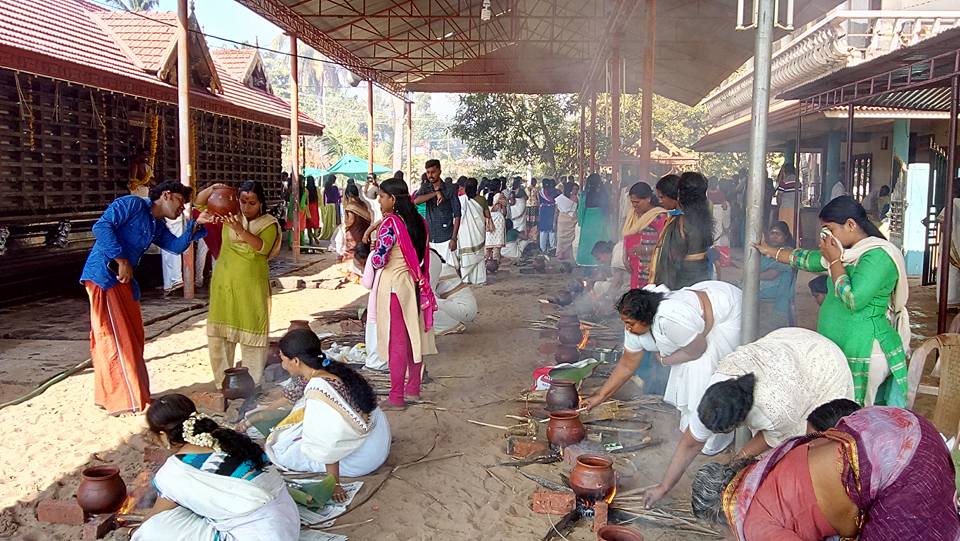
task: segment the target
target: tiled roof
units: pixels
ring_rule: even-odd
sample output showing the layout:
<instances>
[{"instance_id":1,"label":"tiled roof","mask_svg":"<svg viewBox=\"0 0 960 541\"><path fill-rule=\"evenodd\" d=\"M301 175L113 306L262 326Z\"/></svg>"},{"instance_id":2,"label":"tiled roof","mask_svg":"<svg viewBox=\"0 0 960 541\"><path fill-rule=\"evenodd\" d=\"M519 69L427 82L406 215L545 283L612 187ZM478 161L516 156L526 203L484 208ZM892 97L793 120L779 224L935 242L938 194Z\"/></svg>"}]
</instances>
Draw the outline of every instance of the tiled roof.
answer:
<instances>
[{"instance_id":1,"label":"tiled roof","mask_svg":"<svg viewBox=\"0 0 960 541\"><path fill-rule=\"evenodd\" d=\"M252 48L241 48L239 49L211 49L211 54L218 67L218 69L222 67L231 77L242 82L247 73L250 64L257 55L257 50Z\"/></svg>"},{"instance_id":2,"label":"tiled roof","mask_svg":"<svg viewBox=\"0 0 960 541\"><path fill-rule=\"evenodd\" d=\"M169 103L177 102L177 88L162 81L156 76L155 71L163 61L163 44L172 43L167 33L175 31L167 22L175 25L176 15L168 13L144 12L140 14L118 13L82 0L0 0L0 67L16 70ZM230 67L215 61L224 94L212 94L200 89L191 90L191 107L209 112L241 118L289 129L289 105L282 99L266 92L246 86L234 77ZM300 128L302 134L321 134L323 127L319 122L301 113Z\"/></svg>"},{"instance_id":3,"label":"tiled roof","mask_svg":"<svg viewBox=\"0 0 960 541\"><path fill-rule=\"evenodd\" d=\"M152 72L159 71L176 42L176 33L177 17L175 13L165 12L142 12L143 17L135 13L120 11L105 11L96 15L120 43L128 47L134 58L145 70Z\"/></svg>"}]
</instances>

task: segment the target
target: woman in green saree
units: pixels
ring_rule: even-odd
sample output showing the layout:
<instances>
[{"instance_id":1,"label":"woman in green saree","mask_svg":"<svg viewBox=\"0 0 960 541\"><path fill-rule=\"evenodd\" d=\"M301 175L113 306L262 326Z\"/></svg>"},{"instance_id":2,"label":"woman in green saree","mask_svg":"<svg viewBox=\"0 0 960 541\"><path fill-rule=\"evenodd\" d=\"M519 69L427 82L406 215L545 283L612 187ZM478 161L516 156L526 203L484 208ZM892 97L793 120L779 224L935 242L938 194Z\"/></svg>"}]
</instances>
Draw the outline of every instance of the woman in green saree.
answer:
<instances>
[{"instance_id":1,"label":"woman in green saree","mask_svg":"<svg viewBox=\"0 0 960 541\"><path fill-rule=\"evenodd\" d=\"M211 279L209 310L207 328L209 354L215 382L219 382L223 377L225 370L233 366L236 347L240 345L243 366L247 367L258 385L264 368L269 341L270 292L268 260L279 253L281 241L279 222L271 215L266 213L266 200L262 186L256 181L246 181L239 186L241 214L225 217L222 235L222 248Z\"/></svg>"},{"instance_id":2,"label":"woman in green saree","mask_svg":"<svg viewBox=\"0 0 960 541\"><path fill-rule=\"evenodd\" d=\"M579 229L579 240L575 257L577 265L584 266L597 266L598 262L591 253L597 242L609 240L610 236L608 229L609 209L609 195L599 174L593 173L587 177L583 193L579 199L577 214Z\"/></svg>"},{"instance_id":3,"label":"woman in green saree","mask_svg":"<svg viewBox=\"0 0 960 541\"><path fill-rule=\"evenodd\" d=\"M885 405L905 408L907 391L906 349L909 345L910 329L906 307L908 288L904 259L900 250L884 238L875 225L868 220L865 209L850 196L840 196L829 203L819 212L822 225L819 250L774 248L764 244L754 244L760 253L775 260L809 272L829 272L828 293L821 307L817 328L818 332L835 342L845 353L853 376L856 401L862 405Z\"/></svg>"}]
</instances>

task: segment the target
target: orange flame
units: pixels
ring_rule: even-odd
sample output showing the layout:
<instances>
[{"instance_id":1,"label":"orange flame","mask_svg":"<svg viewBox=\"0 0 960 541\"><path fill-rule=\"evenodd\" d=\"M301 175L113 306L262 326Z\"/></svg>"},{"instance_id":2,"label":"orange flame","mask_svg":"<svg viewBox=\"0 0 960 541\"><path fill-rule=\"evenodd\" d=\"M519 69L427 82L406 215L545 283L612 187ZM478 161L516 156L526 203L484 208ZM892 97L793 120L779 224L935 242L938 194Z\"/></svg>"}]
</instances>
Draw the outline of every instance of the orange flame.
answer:
<instances>
[{"instance_id":1,"label":"orange flame","mask_svg":"<svg viewBox=\"0 0 960 541\"><path fill-rule=\"evenodd\" d=\"M133 510L136 504L137 500L132 495L127 497L122 505L117 512L117 514L125 514Z\"/></svg>"},{"instance_id":2,"label":"orange flame","mask_svg":"<svg viewBox=\"0 0 960 541\"><path fill-rule=\"evenodd\" d=\"M590 330L582 324L580 326L582 333L582 339L577 346L577 350L582 350L587 346L589 339L590 334Z\"/></svg>"},{"instance_id":3,"label":"orange flame","mask_svg":"<svg viewBox=\"0 0 960 541\"><path fill-rule=\"evenodd\" d=\"M604 500L607 504L611 504L613 501L617 493L617 488L615 484L614 485L610 493Z\"/></svg>"}]
</instances>

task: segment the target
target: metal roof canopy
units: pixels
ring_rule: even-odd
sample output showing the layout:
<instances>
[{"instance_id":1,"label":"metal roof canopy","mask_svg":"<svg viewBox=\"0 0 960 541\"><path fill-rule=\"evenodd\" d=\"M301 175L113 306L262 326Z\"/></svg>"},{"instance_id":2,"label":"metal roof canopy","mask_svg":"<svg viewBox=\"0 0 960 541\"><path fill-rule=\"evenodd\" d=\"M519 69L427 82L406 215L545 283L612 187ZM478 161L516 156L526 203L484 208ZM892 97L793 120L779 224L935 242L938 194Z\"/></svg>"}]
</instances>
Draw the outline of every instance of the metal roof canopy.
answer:
<instances>
[{"instance_id":1,"label":"metal roof canopy","mask_svg":"<svg viewBox=\"0 0 960 541\"><path fill-rule=\"evenodd\" d=\"M603 91L604 70L595 66L609 54L611 34L620 34L618 44L625 63L625 89L635 91L639 86L645 9L643 0L490 0L490 20L481 20L482 0L236 0L360 76L399 96L405 91L454 92L569 93L581 91L592 72ZM657 5L654 92L692 106L753 55L753 32L735 32L737 0L674 0ZM819 17L838 4L838 0L796 0L795 24L800 25Z\"/></svg>"},{"instance_id":2,"label":"metal roof canopy","mask_svg":"<svg viewBox=\"0 0 960 541\"><path fill-rule=\"evenodd\" d=\"M846 105L866 105L911 110L936 111L950 111L950 78L960 73L960 28L955 28L917 44L852 67L843 69L815 81L780 94L777 98L801 101L801 114L808 114Z\"/></svg>"}]
</instances>

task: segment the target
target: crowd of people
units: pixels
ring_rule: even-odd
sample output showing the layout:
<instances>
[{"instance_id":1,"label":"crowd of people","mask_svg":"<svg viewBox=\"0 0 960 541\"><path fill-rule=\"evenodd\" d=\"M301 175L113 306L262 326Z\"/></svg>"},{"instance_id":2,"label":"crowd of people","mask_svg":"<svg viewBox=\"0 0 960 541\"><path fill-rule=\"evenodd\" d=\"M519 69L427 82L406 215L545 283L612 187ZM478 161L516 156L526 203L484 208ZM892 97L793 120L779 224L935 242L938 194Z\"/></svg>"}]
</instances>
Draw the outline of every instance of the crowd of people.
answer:
<instances>
[{"instance_id":1,"label":"crowd of people","mask_svg":"<svg viewBox=\"0 0 960 541\"><path fill-rule=\"evenodd\" d=\"M239 359L260 385L269 341L270 292L268 262L280 250L284 227L269 210L262 186L252 181L239 185L240 214L216 217L203 208L217 184L200 191L194 200L199 210L176 236L163 221L181 215L192 190L171 182L154 185L146 199L131 195L114 201L93 228L96 240L81 277L90 297L96 403L115 416L146 411L148 427L177 452L156 474L161 498L135 538L150 541L175 528L183 539L255 538L269 522L273 539L296 539L297 508L283 487L281 471L326 473L336 480L334 500L346 499L340 478L366 475L383 465L390 452L390 426L384 410L402 410L420 398L425 356L437 353L436 336L463 332L479 312L473 291L504 258L519 258L529 249L576 264L590 309L615 311L624 325L623 356L602 386L580 404L588 410L602 404L637 373L678 410L680 437L661 482L644 492L645 503L652 506L673 490L699 453L714 456L731 447L737 427L748 430L751 437L726 464L708 464L695 473L692 500L696 516L729 525L738 539L821 539L836 535L868 541L905 538L922 528L934 531L927 539L960 539L953 463L940 435L929 422L907 410L906 354L909 346L908 285L902 252L886 240L863 205L843 194L821 208L818 249L799 249L791 226L793 209L784 203L761 241L750 248L762 254L760 281L761 338L742 343L742 290L720 279L742 226L735 196L697 172L662 176L655 185L633 182L618 193L599 173L575 179L444 178L439 160L428 160L419 187L408 184L399 172L388 180L346 185L342 195L329 178L321 193L309 178L302 212L306 229L340 229L339 258L369 291L366 314L366 369L389 371L390 395L379 401L360 370L327 357L316 334L308 330L291 330L278 343L283 367L292 377L281 402L256 413L276 420L261 444L196 412L195 405L182 395L166 395L151 404L134 266L151 242L175 254L201 239L217 236L207 327L209 356L215 382ZM795 327L794 298L798 270L820 274L809 285L820 307L815 331ZM795 198L796 172L785 167L773 198ZM218 503L209 491L230 490L237 499ZM322 208L330 205L337 216L324 218Z\"/></svg>"}]
</instances>

